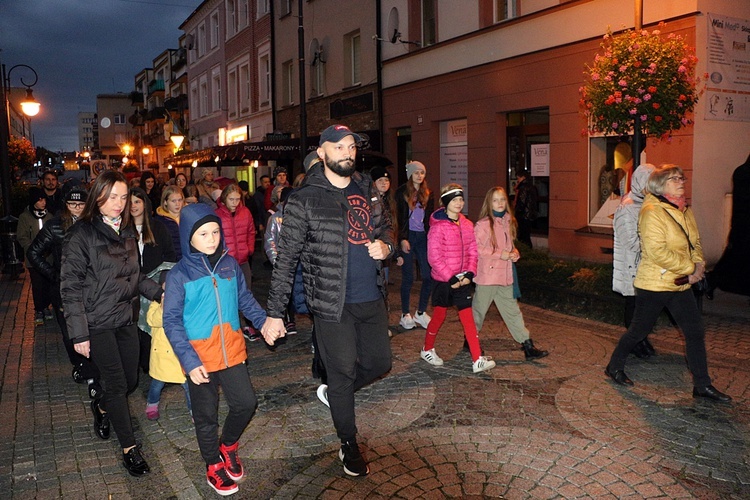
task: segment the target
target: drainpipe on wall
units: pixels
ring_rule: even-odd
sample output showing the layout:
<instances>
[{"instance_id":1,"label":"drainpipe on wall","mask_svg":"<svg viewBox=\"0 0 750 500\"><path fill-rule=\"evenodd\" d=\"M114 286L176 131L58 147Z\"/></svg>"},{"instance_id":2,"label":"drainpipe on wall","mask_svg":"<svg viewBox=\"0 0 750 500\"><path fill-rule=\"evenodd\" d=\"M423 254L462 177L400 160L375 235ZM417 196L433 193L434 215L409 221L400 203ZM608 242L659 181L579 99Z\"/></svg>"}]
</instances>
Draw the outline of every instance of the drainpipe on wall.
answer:
<instances>
[{"instance_id":1,"label":"drainpipe on wall","mask_svg":"<svg viewBox=\"0 0 750 500\"><path fill-rule=\"evenodd\" d=\"M382 68L382 41L378 39L381 38L382 25L381 0L376 0L376 35L378 38L376 46L376 65L377 93L378 119L378 128L380 136L380 152L385 152L385 146L384 119L383 104Z\"/></svg>"}]
</instances>

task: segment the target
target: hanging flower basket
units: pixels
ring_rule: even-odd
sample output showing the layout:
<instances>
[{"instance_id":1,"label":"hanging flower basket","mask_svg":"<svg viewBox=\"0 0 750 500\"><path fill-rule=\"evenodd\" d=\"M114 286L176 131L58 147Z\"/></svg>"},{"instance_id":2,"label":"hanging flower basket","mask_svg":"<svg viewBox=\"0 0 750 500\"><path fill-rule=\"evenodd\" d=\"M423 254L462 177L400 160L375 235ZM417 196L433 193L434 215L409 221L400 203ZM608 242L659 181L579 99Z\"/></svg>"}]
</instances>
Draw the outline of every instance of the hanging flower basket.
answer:
<instances>
[{"instance_id":1,"label":"hanging flower basket","mask_svg":"<svg viewBox=\"0 0 750 500\"><path fill-rule=\"evenodd\" d=\"M682 37L671 33L662 38L660 29L651 31L643 30L636 32L631 29L614 36L609 30L601 42L602 53L596 55L593 65L586 65L586 84L579 89L581 96L580 105L589 122L588 132L592 133L615 134L629 134L637 124L646 137L668 138L673 131L694 122L688 115L693 110L700 96L696 88L699 81L695 74L697 59L694 48L687 45ZM658 28L663 28L665 23L660 23Z\"/></svg>"}]
</instances>

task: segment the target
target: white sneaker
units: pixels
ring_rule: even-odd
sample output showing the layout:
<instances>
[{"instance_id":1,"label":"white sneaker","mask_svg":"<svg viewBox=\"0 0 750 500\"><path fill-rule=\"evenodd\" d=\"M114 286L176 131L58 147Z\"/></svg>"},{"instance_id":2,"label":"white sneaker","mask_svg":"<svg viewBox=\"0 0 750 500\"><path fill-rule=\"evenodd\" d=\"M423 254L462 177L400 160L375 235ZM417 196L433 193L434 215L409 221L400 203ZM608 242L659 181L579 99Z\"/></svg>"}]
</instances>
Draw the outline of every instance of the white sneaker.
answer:
<instances>
[{"instance_id":1,"label":"white sneaker","mask_svg":"<svg viewBox=\"0 0 750 500\"><path fill-rule=\"evenodd\" d=\"M328 400L327 391L328 387L326 384L322 384L318 387L317 392L317 396L320 401L325 405L330 408L330 405Z\"/></svg>"},{"instance_id":2,"label":"white sneaker","mask_svg":"<svg viewBox=\"0 0 750 500\"><path fill-rule=\"evenodd\" d=\"M427 327L431 319L431 317L425 312L420 313L416 313L413 318L414 322L422 327L422 328L427 329Z\"/></svg>"},{"instance_id":3,"label":"white sneaker","mask_svg":"<svg viewBox=\"0 0 750 500\"><path fill-rule=\"evenodd\" d=\"M416 325L414 320L411 315L408 312L407 314L403 314L399 323L399 324L403 329L408 330L415 328Z\"/></svg>"},{"instance_id":4,"label":"white sneaker","mask_svg":"<svg viewBox=\"0 0 750 500\"><path fill-rule=\"evenodd\" d=\"M434 366L442 366L444 363L442 359L437 355L434 348L428 351L421 350L421 358L429 363Z\"/></svg>"},{"instance_id":5,"label":"white sneaker","mask_svg":"<svg viewBox=\"0 0 750 500\"><path fill-rule=\"evenodd\" d=\"M474 373L477 373L489 370L496 366L495 362L488 356L481 356L473 363L472 367Z\"/></svg>"}]
</instances>

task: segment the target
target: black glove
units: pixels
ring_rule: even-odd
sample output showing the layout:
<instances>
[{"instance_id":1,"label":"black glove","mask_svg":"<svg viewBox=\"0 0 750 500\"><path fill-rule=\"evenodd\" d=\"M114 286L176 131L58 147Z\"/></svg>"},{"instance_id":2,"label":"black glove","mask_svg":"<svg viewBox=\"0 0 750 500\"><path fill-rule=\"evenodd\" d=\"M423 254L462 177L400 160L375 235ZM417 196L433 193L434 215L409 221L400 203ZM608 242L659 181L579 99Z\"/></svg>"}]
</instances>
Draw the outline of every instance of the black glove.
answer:
<instances>
[{"instance_id":1,"label":"black glove","mask_svg":"<svg viewBox=\"0 0 750 500\"><path fill-rule=\"evenodd\" d=\"M466 272L464 275L464 277L468 279L470 282L472 281L474 277L474 273L472 272Z\"/></svg>"},{"instance_id":2,"label":"black glove","mask_svg":"<svg viewBox=\"0 0 750 500\"><path fill-rule=\"evenodd\" d=\"M448 283L452 286L460 281L458 277L456 276L452 276Z\"/></svg>"}]
</instances>

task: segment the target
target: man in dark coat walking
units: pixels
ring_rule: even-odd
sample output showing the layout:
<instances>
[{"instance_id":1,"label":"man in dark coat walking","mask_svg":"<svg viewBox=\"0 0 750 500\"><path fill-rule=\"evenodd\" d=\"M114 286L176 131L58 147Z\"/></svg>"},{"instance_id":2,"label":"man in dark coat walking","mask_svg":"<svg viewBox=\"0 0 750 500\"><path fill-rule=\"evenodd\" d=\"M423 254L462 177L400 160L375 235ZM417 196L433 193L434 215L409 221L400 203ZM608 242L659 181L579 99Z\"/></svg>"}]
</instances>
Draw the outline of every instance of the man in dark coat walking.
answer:
<instances>
[{"instance_id":1,"label":"man in dark coat walking","mask_svg":"<svg viewBox=\"0 0 750 500\"><path fill-rule=\"evenodd\" d=\"M718 288L727 292L750 296L750 155L745 163L736 168L733 174L732 219L727 245L722 256L712 271L707 276L709 287L706 293L706 298L713 299L713 289Z\"/></svg>"},{"instance_id":2,"label":"man in dark coat walking","mask_svg":"<svg viewBox=\"0 0 750 500\"><path fill-rule=\"evenodd\" d=\"M356 434L354 392L387 373L391 367L391 352L388 334L388 316L384 299L384 284L380 271L384 259L393 254L393 236L390 221L369 176L363 176L354 169L359 136L343 125L332 125L321 134L318 156L325 161L310 168L302 186L291 194L287 200L268 300L268 321L262 332L269 344L284 333L283 317L291 294L298 259L301 263L307 305L314 318L314 326L321 358L327 373L327 386L321 385L318 391L318 398L328 406L341 444L339 456L343 463L345 473L351 476L365 476L369 469L357 446Z\"/></svg>"}]
</instances>

